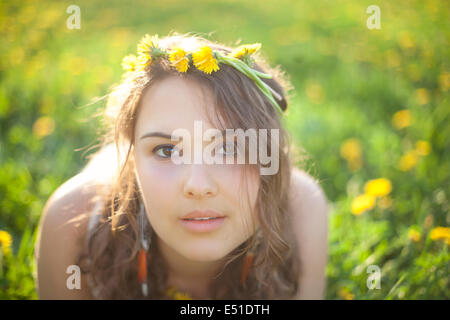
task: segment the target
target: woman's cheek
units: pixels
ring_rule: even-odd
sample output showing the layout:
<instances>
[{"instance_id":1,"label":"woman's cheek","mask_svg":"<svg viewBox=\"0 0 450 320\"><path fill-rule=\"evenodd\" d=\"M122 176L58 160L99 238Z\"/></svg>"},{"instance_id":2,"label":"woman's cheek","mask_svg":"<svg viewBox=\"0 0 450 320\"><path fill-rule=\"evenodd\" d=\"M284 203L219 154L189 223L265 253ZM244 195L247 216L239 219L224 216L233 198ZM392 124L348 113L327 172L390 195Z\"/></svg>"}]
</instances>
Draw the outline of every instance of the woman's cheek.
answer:
<instances>
[{"instance_id":1,"label":"woman's cheek","mask_svg":"<svg viewBox=\"0 0 450 320\"><path fill-rule=\"evenodd\" d=\"M175 164L170 160L166 160L158 162L158 160L150 160L146 168L147 172L146 174L148 178L154 181L156 180L157 184L161 182L162 183L173 183L177 179L179 171L180 166Z\"/></svg>"},{"instance_id":2,"label":"woman's cheek","mask_svg":"<svg viewBox=\"0 0 450 320\"><path fill-rule=\"evenodd\" d=\"M259 171L248 168L244 172L244 165L222 165L222 168L216 170L216 177L217 181L220 181L220 189L223 192L222 197L228 200L231 205L232 205L233 211L239 213L241 219L248 221L257 219L256 207L256 203L260 182ZM250 216L252 211L254 211L254 217Z\"/></svg>"},{"instance_id":3,"label":"woman's cheek","mask_svg":"<svg viewBox=\"0 0 450 320\"><path fill-rule=\"evenodd\" d=\"M176 185L179 180L179 169L177 165L166 161L157 163L157 160L148 160L146 161L140 161L137 168L141 187L147 200L147 204L151 206L159 202L164 199L173 199L174 195L173 194L174 190L178 190Z\"/></svg>"},{"instance_id":4,"label":"woman's cheek","mask_svg":"<svg viewBox=\"0 0 450 320\"><path fill-rule=\"evenodd\" d=\"M236 164L216 164L212 165L212 171L214 174L214 178L221 187L220 190L236 190L239 186L241 178L241 166Z\"/></svg>"},{"instance_id":5,"label":"woman's cheek","mask_svg":"<svg viewBox=\"0 0 450 320\"><path fill-rule=\"evenodd\" d=\"M244 165L234 164L229 165L218 165L218 169L216 171L216 178L221 182L222 190L231 190L236 197L243 195L244 194L240 192L236 192L236 190L240 190L244 191L246 188L248 191L249 198L252 203L255 201L256 197L259 187L259 175L254 169L248 168L245 170Z\"/></svg>"}]
</instances>

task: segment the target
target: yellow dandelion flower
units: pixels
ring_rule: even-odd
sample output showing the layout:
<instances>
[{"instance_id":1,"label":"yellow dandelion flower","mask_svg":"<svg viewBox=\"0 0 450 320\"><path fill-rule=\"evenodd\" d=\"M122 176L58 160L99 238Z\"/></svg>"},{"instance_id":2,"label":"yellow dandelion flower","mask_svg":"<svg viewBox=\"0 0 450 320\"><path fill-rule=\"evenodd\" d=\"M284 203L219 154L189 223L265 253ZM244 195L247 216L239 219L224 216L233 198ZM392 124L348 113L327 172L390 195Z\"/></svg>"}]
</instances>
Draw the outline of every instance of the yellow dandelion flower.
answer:
<instances>
[{"instance_id":1,"label":"yellow dandelion flower","mask_svg":"<svg viewBox=\"0 0 450 320\"><path fill-rule=\"evenodd\" d=\"M353 300L354 298L354 294L347 288L341 288L340 290L339 288L338 294L340 297L346 300Z\"/></svg>"},{"instance_id":2,"label":"yellow dandelion flower","mask_svg":"<svg viewBox=\"0 0 450 320\"><path fill-rule=\"evenodd\" d=\"M407 127L411 125L411 121L412 119L410 111L405 109L406 110L401 110L397 112L393 115L392 122L394 126L398 129L401 129Z\"/></svg>"},{"instance_id":3,"label":"yellow dandelion flower","mask_svg":"<svg viewBox=\"0 0 450 320\"><path fill-rule=\"evenodd\" d=\"M32 128L33 134L40 138L47 136L53 133L55 127L55 123L52 117L46 116L44 116L37 119Z\"/></svg>"},{"instance_id":4,"label":"yellow dandelion flower","mask_svg":"<svg viewBox=\"0 0 450 320\"><path fill-rule=\"evenodd\" d=\"M359 140L354 138L350 138L350 139L345 140L343 144L341 145L340 152L341 156L345 159L348 160L356 159L361 157L361 145Z\"/></svg>"},{"instance_id":5,"label":"yellow dandelion flower","mask_svg":"<svg viewBox=\"0 0 450 320\"><path fill-rule=\"evenodd\" d=\"M438 80L439 82L440 87L442 91L447 91L450 87L450 73L446 72L445 72L440 75Z\"/></svg>"},{"instance_id":6,"label":"yellow dandelion flower","mask_svg":"<svg viewBox=\"0 0 450 320\"><path fill-rule=\"evenodd\" d=\"M416 142L416 146L415 150L418 155L420 156L424 156L429 154L431 149L429 142L422 140L420 140Z\"/></svg>"},{"instance_id":7,"label":"yellow dandelion flower","mask_svg":"<svg viewBox=\"0 0 450 320\"><path fill-rule=\"evenodd\" d=\"M405 31L401 32L400 32L398 40L398 42L402 48L407 49L412 48L415 46L415 42L412 36L409 32Z\"/></svg>"},{"instance_id":8,"label":"yellow dandelion flower","mask_svg":"<svg viewBox=\"0 0 450 320\"><path fill-rule=\"evenodd\" d=\"M7 232L2 230L0 230L0 245L2 249L4 255L10 253L10 248L12 243L12 239L11 235Z\"/></svg>"},{"instance_id":9,"label":"yellow dandelion flower","mask_svg":"<svg viewBox=\"0 0 450 320\"><path fill-rule=\"evenodd\" d=\"M361 145L360 141L354 138L349 138L351 139L348 139L341 145L340 150L340 154L347 162L348 167L353 171L355 171L361 168L362 164L362 156Z\"/></svg>"},{"instance_id":10,"label":"yellow dandelion flower","mask_svg":"<svg viewBox=\"0 0 450 320\"><path fill-rule=\"evenodd\" d=\"M324 100L325 94L325 92L322 86L319 82L308 80L306 86L305 91L308 98L312 103L320 103Z\"/></svg>"},{"instance_id":11,"label":"yellow dandelion flower","mask_svg":"<svg viewBox=\"0 0 450 320\"><path fill-rule=\"evenodd\" d=\"M399 167L401 171L408 171L415 167L418 161L418 158L416 153L415 150L413 150L408 152L402 156L399 163Z\"/></svg>"},{"instance_id":12,"label":"yellow dandelion flower","mask_svg":"<svg viewBox=\"0 0 450 320\"><path fill-rule=\"evenodd\" d=\"M354 215L359 215L366 211L371 209L374 207L376 198L372 195L368 194L363 194L353 199L351 206L351 210Z\"/></svg>"},{"instance_id":13,"label":"yellow dandelion flower","mask_svg":"<svg viewBox=\"0 0 450 320\"><path fill-rule=\"evenodd\" d=\"M416 99L419 104L424 105L428 103L430 99L429 96L428 90L424 88L418 88L415 93Z\"/></svg>"},{"instance_id":14,"label":"yellow dandelion flower","mask_svg":"<svg viewBox=\"0 0 450 320\"><path fill-rule=\"evenodd\" d=\"M136 56L134 55L127 55L129 56L125 56L122 61L122 66L125 71L130 72L137 70L138 64L138 60Z\"/></svg>"},{"instance_id":15,"label":"yellow dandelion flower","mask_svg":"<svg viewBox=\"0 0 450 320\"><path fill-rule=\"evenodd\" d=\"M142 70L149 66L150 65L152 61L152 57L150 55L141 53L143 54L140 54L137 59L137 70Z\"/></svg>"},{"instance_id":16,"label":"yellow dandelion flower","mask_svg":"<svg viewBox=\"0 0 450 320\"><path fill-rule=\"evenodd\" d=\"M390 180L385 178L378 178L380 179L375 179L368 181L365 185L365 193L368 194L375 196L384 196L390 193L392 189L392 185Z\"/></svg>"},{"instance_id":17,"label":"yellow dandelion flower","mask_svg":"<svg viewBox=\"0 0 450 320\"><path fill-rule=\"evenodd\" d=\"M442 239L446 241L448 245L449 243L450 245L450 228L446 227L436 227L430 231L430 238L433 240L437 240Z\"/></svg>"},{"instance_id":18,"label":"yellow dandelion flower","mask_svg":"<svg viewBox=\"0 0 450 320\"><path fill-rule=\"evenodd\" d=\"M186 55L186 53L183 49L179 48L174 48L176 49L173 49L169 56L169 59L172 65L180 72L186 72L189 66L189 60Z\"/></svg>"},{"instance_id":19,"label":"yellow dandelion flower","mask_svg":"<svg viewBox=\"0 0 450 320\"><path fill-rule=\"evenodd\" d=\"M416 242L420 241L421 237L421 235L418 231L414 229L410 229L408 233L408 239L412 240L412 241Z\"/></svg>"},{"instance_id":20,"label":"yellow dandelion flower","mask_svg":"<svg viewBox=\"0 0 450 320\"><path fill-rule=\"evenodd\" d=\"M229 55L230 56L239 59L247 55L248 55L252 54L256 52L261 48L261 44L260 43L256 43L254 44L250 44L242 45L232 51Z\"/></svg>"},{"instance_id":21,"label":"yellow dandelion flower","mask_svg":"<svg viewBox=\"0 0 450 320\"><path fill-rule=\"evenodd\" d=\"M137 52L140 54L147 54L147 55L152 53L153 49L158 47L159 40L157 34L153 36L146 34L140 41L137 46Z\"/></svg>"},{"instance_id":22,"label":"yellow dandelion flower","mask_svg":"<svg viewBox=\"0 0 450 320\"><path fill-rule=\"evenodd\" d=\"M197 50L192 53L192 57L194 65L200 70L208 74L211 74L213 70L214 71L220 70L217 61L214 56L211 48L207 46L203 46Z\"/></svg>"}]
</instances>

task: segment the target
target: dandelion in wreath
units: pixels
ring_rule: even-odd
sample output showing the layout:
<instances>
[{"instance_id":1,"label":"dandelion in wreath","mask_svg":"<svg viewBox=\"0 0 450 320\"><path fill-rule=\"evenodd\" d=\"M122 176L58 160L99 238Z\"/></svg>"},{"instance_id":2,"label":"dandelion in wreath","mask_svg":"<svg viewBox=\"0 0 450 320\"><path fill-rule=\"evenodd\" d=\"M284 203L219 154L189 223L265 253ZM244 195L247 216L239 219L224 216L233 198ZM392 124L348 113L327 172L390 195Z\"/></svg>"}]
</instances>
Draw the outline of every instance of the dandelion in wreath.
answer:
<instances>
[{"instance_id":1,"label":"dandelion in wreath","mask_svg":"<svg viewBox=\"0 0 450 320\"><path fill-rule=\"evenodd\" d=\"M281 115L282 109L273 97L281 101L281 96L260 79L269 79L273 76L257 71L251 67L255 59L251 56L261 48L261 43L249 44L245 44L240 46L228 54L224 54L218 51L213 50L208 45L200 46L191 51L187 51L182 48L178 47L168 50L159 47L159 40L158 35L151 36L147 34L140 40L137 46L137 55L132 54L124 57L122 65L126 72L146 72L151 71L151 64L156 61L162 58L168 58L172 67L173 67L179 72L184 73L188 71L191 65L204 73L209 74L220 70L220 64L224 63L231 66L251 79L278 111Z\"/></svg>"}]
</instances>

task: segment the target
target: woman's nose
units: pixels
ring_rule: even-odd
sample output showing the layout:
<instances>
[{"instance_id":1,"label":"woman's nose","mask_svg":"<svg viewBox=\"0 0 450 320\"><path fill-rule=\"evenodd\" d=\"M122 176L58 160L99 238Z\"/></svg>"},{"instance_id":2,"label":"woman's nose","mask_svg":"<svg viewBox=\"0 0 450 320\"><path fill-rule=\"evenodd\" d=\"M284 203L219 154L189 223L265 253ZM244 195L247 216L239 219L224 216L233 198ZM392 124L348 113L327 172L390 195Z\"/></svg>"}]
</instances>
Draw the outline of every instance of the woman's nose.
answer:
<instances>
[{"instance_id":1,"label":"woman's nose","mask_svg":"<svg viewBox=\"0 0 450 320\"><path fill-rule=\"evenodd\" d=\"M197 199L205 197L214 197L217 193L218 187L214 182L208 171L208 165L204 164L191 164L186 166L188 171L186 177L184 184L184 195L189 198L193 198Z\"/></svg>"}]
</instances>

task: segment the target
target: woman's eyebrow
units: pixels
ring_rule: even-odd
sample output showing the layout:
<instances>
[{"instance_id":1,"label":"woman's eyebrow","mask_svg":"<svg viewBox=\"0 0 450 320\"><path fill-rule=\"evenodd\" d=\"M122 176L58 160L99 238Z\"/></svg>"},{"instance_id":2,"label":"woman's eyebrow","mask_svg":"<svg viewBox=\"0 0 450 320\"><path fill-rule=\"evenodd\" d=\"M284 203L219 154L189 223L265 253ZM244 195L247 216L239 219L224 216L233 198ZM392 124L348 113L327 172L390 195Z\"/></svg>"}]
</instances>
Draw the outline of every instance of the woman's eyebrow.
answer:
<instances>
[{"instance_id":1,"label":"woman's eyebrow","mask_svg":"<svg viewBox=\"0 0 450 320\"><path fill-rule=\"evenodd\" d=\"M150 137L160 137L168 139L171 139L172 136L169 134L168 134L161 132L150 132L141 136L140 139L142 139Z\"/></svg>"},{"instance_id":2,"label":"woman's eyebrow","mask_svg":"<svg viewBox=\"0 0 450 320\"><path fill-rule=\"evenodd\" d=\"M169 134L168 134L161 132L150 132L141 136L140 139L141 140L145 138L152 137L160 137L168 139L170 139L173 137ZM226 131L226 129L219 132L216 136L215 134L216 138L218 136L227 136ZM179 137L175 136L176 139L179 139L183 137Z\"/></svg>"}]
</instances>

